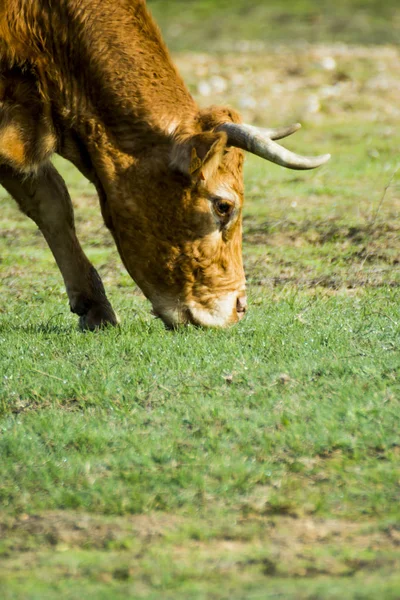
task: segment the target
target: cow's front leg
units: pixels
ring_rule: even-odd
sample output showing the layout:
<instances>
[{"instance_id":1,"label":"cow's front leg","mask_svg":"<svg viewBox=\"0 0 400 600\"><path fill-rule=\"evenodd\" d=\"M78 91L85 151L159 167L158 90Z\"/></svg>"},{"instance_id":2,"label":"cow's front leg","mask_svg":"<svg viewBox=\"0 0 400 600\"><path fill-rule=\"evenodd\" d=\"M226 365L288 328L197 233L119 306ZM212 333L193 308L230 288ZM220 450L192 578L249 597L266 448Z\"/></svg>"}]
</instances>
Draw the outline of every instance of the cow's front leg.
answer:
<instances>
[{"instance_id":1,"label":"cow's front leg","mask_svg":"<svg viewBox=\"0 0 400 600\"><path fill-rule=\"evenodd\" d=\"M71 311L79 315L81 328L92 330L107 324L117 325L117 318L106 296L103 284L97 272L84 253L76 236L72 203L65 183L55 168L50 164L46 164L36 174L22 175L7 167L0 166L0 182L16 200L23 212L29 216L38 226L45 238L53 254L63 276L69 299Z\"/></svg>"}]
</instances>

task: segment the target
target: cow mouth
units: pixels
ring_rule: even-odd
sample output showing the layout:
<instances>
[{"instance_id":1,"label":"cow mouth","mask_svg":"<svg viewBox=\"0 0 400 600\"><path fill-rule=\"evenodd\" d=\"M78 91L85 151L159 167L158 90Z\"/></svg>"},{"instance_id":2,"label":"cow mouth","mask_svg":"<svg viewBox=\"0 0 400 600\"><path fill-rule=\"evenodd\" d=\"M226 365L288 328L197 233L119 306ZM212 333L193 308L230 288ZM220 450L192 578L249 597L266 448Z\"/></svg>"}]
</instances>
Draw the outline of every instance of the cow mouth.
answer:
<instances>
[{"instance_id":1,"label":"cow mouth","mask_svg":"<svg viewBox=\"0 0 400 600\"><path fill-rule=\"evenodd\" d=\"M237 293L233 292L215 302L215 306L211 309L206 309L194 302L189 304L181 305L172 309L157 308L153 307L152 313L156 318L160 318L163 322L166 328L170 330L175 330L182 326L192 325L201 328L224 328L234 324L241 320L244 316L246 311L245 296L237 297Z\"/></svg>"}]
</instances>

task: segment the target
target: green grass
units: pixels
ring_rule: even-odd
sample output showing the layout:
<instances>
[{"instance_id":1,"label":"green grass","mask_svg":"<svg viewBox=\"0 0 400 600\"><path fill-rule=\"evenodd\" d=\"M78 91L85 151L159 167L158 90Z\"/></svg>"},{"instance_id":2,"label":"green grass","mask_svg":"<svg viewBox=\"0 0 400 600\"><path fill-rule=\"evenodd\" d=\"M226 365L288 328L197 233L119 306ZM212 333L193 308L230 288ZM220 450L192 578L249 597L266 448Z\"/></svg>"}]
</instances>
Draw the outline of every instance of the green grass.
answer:
<instances>
[{"instance_id":1,"label":"green grass","mask_svg":"<svg viewBox=\"0 0 400 600\"><path fill-rule=\"evenodd\" d=\"M2 599L96 598L197 599L398 599L400 595L400 480L399 476L400 350L400 191L398 109L399 52L392 48L310 48L291 50L283 48L261 54L175 55L180 69L200 104L228 102L242 109L245 120L273 126L301 119L305 128L285 144L305 154L332 152L332 162L317 171L298 174L247 156L244 255L249 288L250 312L238 326L226 331L203 331L190 327L171 333L150 315L150 307L121 264L109 234L104 229L93 189L66 162L56 159L73 195L80 239L104 281L111 301L122 319L120 328L89 334L80 333L49 250L31 222L18 212L12 200L1 191L0 256L0 586ZM199 79L213 85L213 76L225 80L225 90L202 96ZM334 69L323 67L327 55L334 60Z\"/></svg>"},{"instance_id":2,"label":"green grass","mask_svg":"<svg viewBox=\"0 0 400 600\"><path fill-rule=\"evenodd\" d=\"M80 335L68 320L54 315L56 308L50 301L46 308L51 317L41 324L40 312L28 307L16 311L17 323L2 326L2 346L8 353L3 359L2 409L6 413L2 426L2 506L14 512L67 508L115 514L146 512L153 510L195 512L211 502L234 508L257 486L280 482L266 497L266 509L301 512L304 502L309 512L354 518L361 512L357 501L362 500L362 514L398 517L396 497L398 490L398 429L395 416L400 388L397 378L399 333L396 291L375 291L357 300L341 297L302 297L285 291L255 307L244 325L228 332L186 331L176 334L164 331L161 325L142 317L118 330L98 335ZM314 479L322 469L328 472L329 485L315 486ZM386 486L373 488L384 477Z\"/></svg>"}]
</instances>

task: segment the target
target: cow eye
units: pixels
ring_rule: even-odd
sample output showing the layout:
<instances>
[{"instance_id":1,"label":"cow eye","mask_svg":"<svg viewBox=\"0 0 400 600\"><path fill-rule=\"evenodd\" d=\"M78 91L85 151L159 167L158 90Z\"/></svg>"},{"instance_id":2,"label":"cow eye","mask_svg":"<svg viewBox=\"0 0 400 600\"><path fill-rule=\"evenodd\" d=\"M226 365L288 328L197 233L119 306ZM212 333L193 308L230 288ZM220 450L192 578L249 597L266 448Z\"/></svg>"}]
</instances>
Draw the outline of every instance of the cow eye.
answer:
<instances>
[{"instance_id":1,"label":"cow eye","mask_svg":"<svg viewBox=\"0 0 400 600\"><path fill-rule=\"evenodd\" d=\"M215 198L213 201L214 208L218 216L222 219L226 220L230 216L234 209L234 203L220 198Z\"/></svg>"}]
</instances>

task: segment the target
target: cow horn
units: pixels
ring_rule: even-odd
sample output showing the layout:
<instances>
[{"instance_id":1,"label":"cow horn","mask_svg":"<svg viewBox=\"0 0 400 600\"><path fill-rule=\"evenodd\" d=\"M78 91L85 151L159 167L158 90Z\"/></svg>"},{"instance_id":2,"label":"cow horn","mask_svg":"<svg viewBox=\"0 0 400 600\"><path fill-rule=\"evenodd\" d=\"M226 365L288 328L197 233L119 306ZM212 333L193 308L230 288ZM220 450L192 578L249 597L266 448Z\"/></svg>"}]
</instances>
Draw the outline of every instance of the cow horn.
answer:
<instances>
[{"instance_id":1,"label":"cow horn","mask_svg":"<svg viewBox=\"0 0 400 600\"><path fill-rule=\"evenodd\" d=\"M289 136L299 129L302 125L296 124L284 128L272 129L262 129L252 126L244 124L228 123L224 123L218 127L217 130L226 132L228 137L228 144L235 147L240 148L272 162L290 169L301 170L312 169L318 167L327 162L330 158L330 153L316 157L307 157L295 154L273 141L279 139Z\"/></svg>"}]
</instances>

